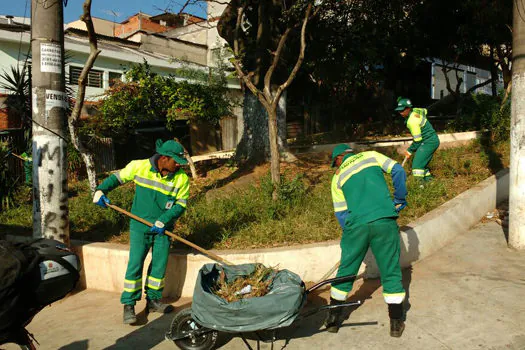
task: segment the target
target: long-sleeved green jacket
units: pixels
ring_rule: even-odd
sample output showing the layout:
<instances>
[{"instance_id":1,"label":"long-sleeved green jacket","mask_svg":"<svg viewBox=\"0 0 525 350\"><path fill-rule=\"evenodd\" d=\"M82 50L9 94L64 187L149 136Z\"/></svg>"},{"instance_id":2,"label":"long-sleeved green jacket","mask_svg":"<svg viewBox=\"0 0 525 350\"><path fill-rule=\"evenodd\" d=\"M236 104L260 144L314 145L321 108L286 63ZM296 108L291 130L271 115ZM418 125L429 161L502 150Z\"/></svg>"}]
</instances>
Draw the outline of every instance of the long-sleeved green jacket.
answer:
<instances>
[{"instance_id":1,"label":"long-sleeved green jacket","mask_svg":"<svg viewBox=\"0 0 525 350\"><path fill-rule=\"evenodd\" d=\"M406 124L413 137L413 143L409 146L408 151L411 155L412 154L417 151L417 150L424 140L428 140L437 136L436 132L427 118L427 110L423 108L413 108L410 114L406 120Z\"/></svg>"},{"instance_id":2,"label":"long-sleeved green jacket","mask_svg":"<svg viewBox=\"0 0 525 350\"><path fill-rule=\"evenodd\" d=\"M189 195L189 178L181 168L174 174L168 175L163 177L157 168L156 163L158 156L153 156L152 158L132 161L123 169L105 179L101 185L96 188L107 194L108 192L122 184L132 181L136 184L136 189L131 212L136 215L152 223L158 220L164 224L169 231L172 228L175 222L184 212L186 208ZM131 219L130 230L139 230L144 231L149 227L133 219Z\"/></svg>"}]
</instances>

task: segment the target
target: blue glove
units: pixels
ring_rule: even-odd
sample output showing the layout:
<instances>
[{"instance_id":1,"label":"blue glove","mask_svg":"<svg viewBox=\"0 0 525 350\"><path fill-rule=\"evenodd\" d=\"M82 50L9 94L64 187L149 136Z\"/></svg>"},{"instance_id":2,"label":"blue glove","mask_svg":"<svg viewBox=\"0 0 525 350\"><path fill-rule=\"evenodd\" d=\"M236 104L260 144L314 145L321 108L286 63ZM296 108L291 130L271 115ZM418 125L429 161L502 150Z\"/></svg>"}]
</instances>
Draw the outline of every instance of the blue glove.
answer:
<instances>
[{"instance_id":1,"label":"blue glove","mask_svg":"<svg viewBox=\"0 0 525 350\"><path fill-rule=\"evenodd\" d=\"M97 190L94 195L93 198L93 203L103 208L107 208L107 204L110 204L110 202L109 198L105 196L105 195L101 190Z\"/></svg>"},{"instance_id":2,"label":"blue glove","mask_svg":"<svg viewBox=\"0 0 525 350\"><path fill-rule=\"evenodd\" d=\"M402 200L394 199L393 203L396 211L396 213L398 213L407 206L407 204L406 200Z\"/></svg>"},{"instance_id":3,"label":"blue glove","mask_svg":"<svg viewBox=\"0 0 525 350\"><path fill-rule=\"evenodd\" d=\"M165 224L157 220L154 225L154 226L151 227L150 232L151 232L157 235L163 235L165 232Z\"/></svg>"}]
</instances>

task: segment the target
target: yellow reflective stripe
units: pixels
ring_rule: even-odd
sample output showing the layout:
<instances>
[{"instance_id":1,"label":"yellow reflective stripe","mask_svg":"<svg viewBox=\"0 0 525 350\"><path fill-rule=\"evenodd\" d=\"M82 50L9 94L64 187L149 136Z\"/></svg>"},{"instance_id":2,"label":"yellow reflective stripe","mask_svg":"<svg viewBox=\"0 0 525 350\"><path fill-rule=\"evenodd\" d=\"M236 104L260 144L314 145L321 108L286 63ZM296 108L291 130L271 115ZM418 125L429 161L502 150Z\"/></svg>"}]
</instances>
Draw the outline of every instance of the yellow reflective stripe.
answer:
<instances>
[{"instance_id":1,"label":"yellow reflective stripe","mask_svg":"<svg viewBox=\"0 0 525 350\"><path fill-rule=\"evenodd\" d=\"M417 136L421 137L421 122L419 118L415 116L420 114L413 111L410 115L407 122L407 126L410 131L410 132L414 139L414 141L420 141L416 139Z\"/></svg>"},{"instance_id":2,"label":"yellow reflective stripe","mask_svg":"<svg viewBox=\"0 0 525 350\"><path fill-rule=\"evenodd\" d=\"M178 199L176 202L176 204L178 204L185 208L187 207L187 200L185 199Z\"/></svg>"},{"instance_id":3,"label":"yellow reflective stripe","mask_svg":"<svg viewBox=\"0 0 525 350\"><path fill-rule=\"evenodd\" d=\"M347 205L342 190L337 187L338 175L339 174L334 174L331 184L331 190L332 200L335 213L336 212L347 210Z\"/></svg>"},{"instance_id":4,"label":"yellow reflective stripe","mask_svg":"<svg viewBox=\"0 0 525 350\"><path fill-rule=\"evenodd\" d=\"M401 304L405 298L406 293L404 292L400 293L383 293L384 299L387 304Z\"/></svg>"},{"instance_id":5,"label":"yellow reflective stripe","mask_svg":"<svg viewBox=\"0 0 525 350\"><path fill-rule=\"evenodd\" d=\"M425 170L423 169L412 169L412 175L416 177L424 177L425 175Z\"/></svg>"},{"instance_id":6,"label":"yellow reflective stripe","mask_svg":"<svg viewBox=\"0 0 525 350\"><path fill-rule=\"evenodd\" d=\"M332 286L331 289L331 298L332 298L339 301L345 301L347 298L349 292L346 292L338 289Z\"/></svg>"},{"instance_id":7,"label":"yellow reflective stripe","mask_svg":"<svg viewBox=\"0 0 525 350\"><path fill-rule=\"evenodd\" d=\"M158 191L163 193L167 195L174 194L172 193L179 189L172 185L171 186L158 181L141 176L137 175L135 175L134 179L135 183Z\"/></svg>"},{"instance_id":8,"label":"yellow reflective stripe","mask_svg":"<svg viewBox=\"0 0 525 350\"><path fill-rule=\"evenodd\" d=\"M152 289L157 290L158 290L164 287L164 279L160 279L149 276L148 275L147 282L147 286Z\"/></svg>"},{"instance_id":9,"label":"yellow reflective stripe","mask_svg":"<svg viewBox=\"0 0 525 350\"><path fill-rule=\"evenodd\" d=\"M370 153L371 156L375 157L379 165L380 165L384 172L389 173L391 173L391 171L393 167L396 163L394 160L378 152L372 151L366 153Z\"/></svg>"},{"instance_id":10,"label":"yellow reflective stripe","mask_svg":"<svg viewBox=\"0 0 525 350\"><path fill-rule=\"evenodd\" d=\"M142 285L142 279L136 280L126 280L125 278L124 283L124 291L129 292L134 292L141 289Z\"/></svg>"},{"instance_id":11,"label":"yellow reflective stripe","mask_svg":"<svg viewBox=\"0 0 525 350\"><path fill-rule=\"evenodd\" d=\"M424 176L426 177L427 176L431 176L431 174L429 170L427 169L425 172Z\"/></svg>"},{"instance_id":12,"label":"yellow reflective stripe","mask_svg":"<svg viewBox=\"0 0 525 350\"><path fill-rule=\"evenodd\" d=\"M338 184L338 188L342 188L343 184L354 175L359 172L365 169L366 168L373 166L378 166L377 160L374 158L366 158L362 160L353 165L347 169L345 169L341 175L339 177Z\"/></svg>"},{"instance_id":13,"label":"yellow reflective stripe","mask_svg":"<svg viewBox=\"0 0 525 350\"><path fill-rule=\"evenodd\" d=\"M177 200L187 200L189 197L189 179L185 173L184 176L180 176L177 180L178 180L176 184L180 189L178 191L176 197ZM185 206L186 202L182 202L181 205Z\"/></svg>"},{"instance_id":14,"label":"yellow reflective stripe","mask_svg":"<svg viewBox=\"0 0 525 350\"><path fill-rule=\"evenodd\" d=\"M346 211L347 207L346 201L342 201L344 202L333 202L333 206L336 212L337 211L342 211L344 208Z\"/></svg>"},{"instance_id":15,"label":"yellow reflective stripe","mask_svg":"<svg viewBox=\"0 0 525 350\"><path fill-rule=\"evenodd\" d=\"M119 172L117 172L113 175L115 175L120 184L123 184L124 183L121 177L120 176Z\"/></svg>"},{"instance_id":16,"label":"yellow reflective stripe","mask_svg":"<svg viewBox=\"0 0 525 350\"><path fill-rule=\"evenodd\" d=\"M421 121L419 124L419 125L421 128L426 124L427 120L427 109L421 108L414 108L413 111L414 112L420 116L421 116Z\"/></svg>"},{"instance_id":17,"label":"yellow reflective stripe","mask_svg":"<svg viewBox=\"0 0 525 350\"><path fill-rule=\"evenodd\" d=\"M420 134L416 135L413 135L413 137L414 141L415 141L417 142L422 140L422 135Z\"/></svg>"}]
</instances>

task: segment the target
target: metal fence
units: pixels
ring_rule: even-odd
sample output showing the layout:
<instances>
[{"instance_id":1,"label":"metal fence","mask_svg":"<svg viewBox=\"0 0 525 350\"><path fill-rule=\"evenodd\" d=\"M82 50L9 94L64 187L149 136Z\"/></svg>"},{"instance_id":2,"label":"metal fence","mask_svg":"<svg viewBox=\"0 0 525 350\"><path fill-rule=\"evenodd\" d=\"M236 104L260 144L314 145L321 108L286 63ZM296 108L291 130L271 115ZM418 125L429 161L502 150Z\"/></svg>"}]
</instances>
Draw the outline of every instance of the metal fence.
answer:
<instances>
[{"instance_id":1,"label":"metal fence","mask_svg":"<svg viewBox=\"0 0 525 350\"><path fill-rule=\"evenodd\" d=\"M117 169L115 159L115 154L113 142L112 138L99 138L93 139L89 142L89 147L93 152L95 160L95 165L96 173L98 174L107 172L112 171Z\"/></svg>"}]
</instances>

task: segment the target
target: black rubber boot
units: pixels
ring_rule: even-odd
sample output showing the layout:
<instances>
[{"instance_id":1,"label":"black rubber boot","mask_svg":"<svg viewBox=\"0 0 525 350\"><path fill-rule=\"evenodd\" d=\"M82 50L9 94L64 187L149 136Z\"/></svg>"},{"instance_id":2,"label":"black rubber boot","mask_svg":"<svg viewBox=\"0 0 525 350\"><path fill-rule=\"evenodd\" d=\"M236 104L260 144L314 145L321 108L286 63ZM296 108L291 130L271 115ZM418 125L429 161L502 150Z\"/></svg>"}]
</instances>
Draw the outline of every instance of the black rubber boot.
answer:
<instances>
[{"instance_id":1,"label":"black rubber boot","mask_svg":"<svg viewBox=\"0 0 525 350\"><path fill-rule=\"evenodd\" d=\"M341 307L337 308L329 309L328 315L326 319L324 324L325 326L327 331L331 333L337 333L339 329L342 322L342 314L343 308ZM344 303L345 303L345 301L341 301L331 298L330 299L330 305L340 305Z\"/></svg>"},{"instance_id":2,"label":"black rubber boot","mask_svg":"<svg viewBox=\"0 0 525 350\"><path fill-rule=\"evenodd\" d=\"M172 305L168 304L164 304L158 300L149 300L148 298L147 303L147 311L150 312L156 312L165 314L168 313L172 312L174 309Z\"/></svg>"},{"instance_id":3,"label":"black rubber boot","mask_svg":"<svg viewBox=\"0 0 525 350\"><path fill-rule=\"evenodd\" d=\"M390 333L391 337L401 337L402 334L405 328L405 325L403 319L403 304L389 304L388 306L390 321Z\"/></svg>"},{"instance_id":4,"label":"black rubber boot","mask_svg":"<svg viewBox=\"0 0 525 350\"><path fill-rule=\"evenodd\" d=\"M137 322L134 305L124 305L123 319L123 323L126 324L133 324Z\"/></svg>"}]
</instances>

